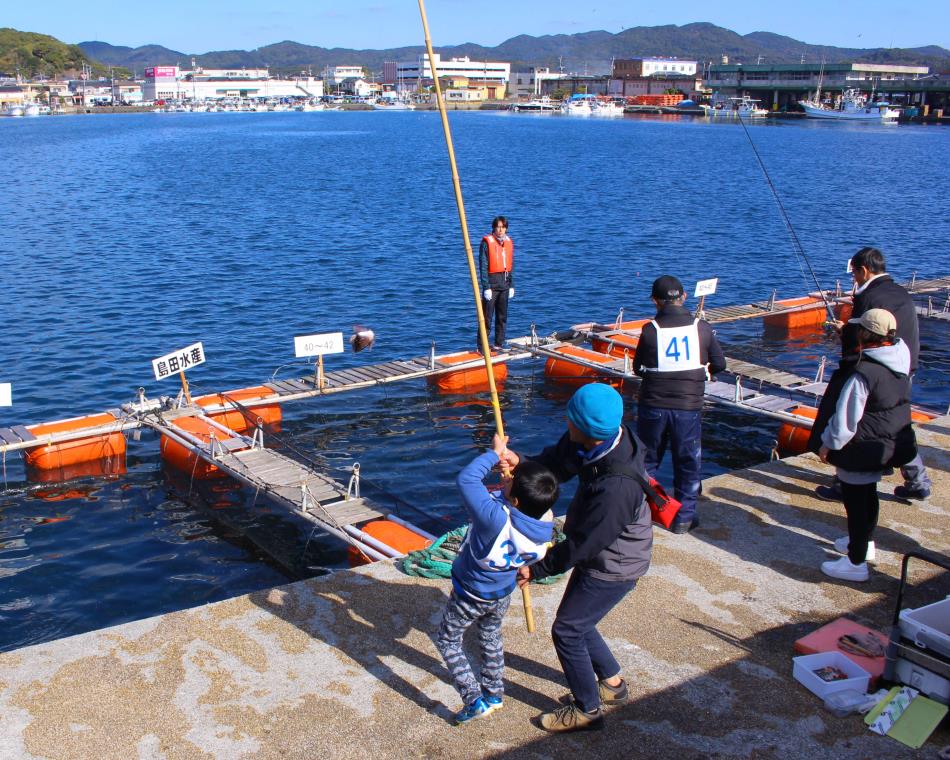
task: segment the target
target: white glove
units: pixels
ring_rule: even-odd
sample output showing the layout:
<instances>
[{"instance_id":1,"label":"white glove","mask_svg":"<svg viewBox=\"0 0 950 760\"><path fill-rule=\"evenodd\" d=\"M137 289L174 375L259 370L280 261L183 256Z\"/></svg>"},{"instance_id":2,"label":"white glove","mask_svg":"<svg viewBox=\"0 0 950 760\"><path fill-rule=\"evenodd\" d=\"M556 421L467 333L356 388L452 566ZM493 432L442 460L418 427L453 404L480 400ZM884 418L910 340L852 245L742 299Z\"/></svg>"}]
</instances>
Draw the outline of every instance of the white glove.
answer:
<instances>
[{"instance_id":1,"label":"white glove","mask_svg":"<svg viewBox=\"0 0 950 760\"><path fill-rule=\"evenodd\" d=\"M483 291L483 296L484 300L489 301L492 299L492 291L489 287Z\"/></svg>"},{"instance_id":2,"label":"white glove","mask_svg":"<svg viewBox=\"0 0 950 760\"><path fill-rule=\"evenodd\" d=\"M508 299L512 301L515 295L515 290L512 286L512 288L509 288L508 295Z\"/></svg>"}]
</instances>

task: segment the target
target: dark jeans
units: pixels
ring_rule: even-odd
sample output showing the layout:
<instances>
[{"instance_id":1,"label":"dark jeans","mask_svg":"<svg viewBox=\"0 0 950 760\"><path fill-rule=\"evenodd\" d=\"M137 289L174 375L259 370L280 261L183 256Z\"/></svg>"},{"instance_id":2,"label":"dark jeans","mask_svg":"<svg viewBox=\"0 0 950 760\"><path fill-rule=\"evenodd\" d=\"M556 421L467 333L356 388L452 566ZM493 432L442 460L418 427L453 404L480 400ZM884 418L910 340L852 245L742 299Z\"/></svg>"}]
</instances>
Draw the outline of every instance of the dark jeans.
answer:
<instances>
[{"instance_id":1,"label":"dark jeans","mask_svg":"<svg viewBox=\"0 0 950 760\"><path fill-rule=\"evenodd\" d=\"M684 522L692 520L695 515L697 498L701 488L701 410L689 411L657 408L640 403L638 407L637 435L645 447L645 466L650 476L655 478L655 473L665 454L668 444L671 450L674 476L674 497L683 505L675 521Z\"/></svg>"},{"instance_id":2,"label":"dark jeans","mask_svg":"<svg viewBox=\"0 0 950 760\"><path fill-rule=\"evenodd\" d=\"M878 521L879 511L879 502L876 482L868 484L854 485L840 481L842 496L847 516L849 543L848 556L852 564L859 564L865 561L869 541L872 537Z\"/></svg>"},{"instance_id":3,"label":"dark jeans","mask_svg":"<svg viewBox=\"0 0 950 760\"><path fill-rule=\"evenodd\" d=\"M502 347L505 341L509 294L508 286L500 290L492 288L492 300L482 299L482 303L486 327L489 337L489 344ZM495 332L494 341L491 340L491 328L493 314L494 316ZM477 338L479 349L481 349L480 339Z\"/></svg>"},{"instance_id":4,"label":"dark jeans","mask_svg":"<svg viewBox=\"0 0 950 760\"><path fill-rule=\"evenodd\" d=\"M608 581L595 578L580 568L575 568L570 577L552 627L552 636L558 657L574 699L583 710L594 711L600 704L598 681L619 675L621 668L596 628L597 623L636 585L636 581Z\"/></svg>"}]
</instances>

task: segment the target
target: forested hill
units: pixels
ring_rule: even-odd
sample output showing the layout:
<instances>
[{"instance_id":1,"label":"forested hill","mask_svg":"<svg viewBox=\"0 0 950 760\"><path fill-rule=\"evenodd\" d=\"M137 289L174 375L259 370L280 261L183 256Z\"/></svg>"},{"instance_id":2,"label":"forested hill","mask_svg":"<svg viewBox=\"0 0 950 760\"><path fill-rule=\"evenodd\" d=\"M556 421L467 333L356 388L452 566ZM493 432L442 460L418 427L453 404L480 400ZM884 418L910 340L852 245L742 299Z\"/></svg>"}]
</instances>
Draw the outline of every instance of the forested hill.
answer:
<instances>
[{"instance_id":1,"label":"forested hill","mask_svg":"<svg viewBox=\"0 0 950 760\"><path fill-rule=\"evenodd\" d=\"M9 28L0 28L0 74L15 75L18 71L25 78L40 76L56 77L64 75L78 75L84 63L91 65L94 75L104 74L107 70L106 66L94 60L77 45L68 45L51 36L36 33L24 32Z\"/></svg>"},{"instance_id":2,"label":"forested hill","mask_svg":"<svg viewBox=\"0 0 950 760\"><path fill-rule=\"evenodd\" d=\"M444 57L468 55L473 58L508 61L516 67L545 66L566 71L597 73L609 71L611 59L660 55L717 62L726 54L732 62L757 63L840 62L859 61L869 63L928 65L935 71L950 70L950 50L935 45L910 49L876 49L844 48L814 45L770 32L756 32L745 35L708 23L679 25L629 28L616 34L604 31L542 36L518 35L495 47L486 47L472 43L436 47ZM156 44L135 48L116 46L103 42L83 42L78 45L87 54L102 62L138 70L151 65L189 65L193 56L200 65L210 68L266 66L280 71L298 71L309 68L315 73L327 65L361 64L379 72L385 60L412 60L424 50L422 45L380 50L361 50L309 46L289 40L248 51L234 50L200 53L174 51Z\"/></svg>"}]
</instances>

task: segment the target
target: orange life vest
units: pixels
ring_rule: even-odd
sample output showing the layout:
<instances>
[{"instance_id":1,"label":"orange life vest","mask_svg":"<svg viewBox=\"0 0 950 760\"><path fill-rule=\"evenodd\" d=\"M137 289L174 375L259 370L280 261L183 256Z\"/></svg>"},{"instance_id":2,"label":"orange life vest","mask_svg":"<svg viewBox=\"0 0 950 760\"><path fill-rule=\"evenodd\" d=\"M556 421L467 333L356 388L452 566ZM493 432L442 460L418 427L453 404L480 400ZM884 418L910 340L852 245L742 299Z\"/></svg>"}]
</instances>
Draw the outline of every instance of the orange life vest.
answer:
<instances>
[{"instance_id":1,"label":"orange life vest","mask_svg":"<svg viewBox=\"0 0 950 760\"><path fill-rule=\"evenodd\" d=\"M510 237L506 238L504 244L500 244L494 235L489 234L483 237L483 242L487 242L488 252L488 270L490 274L505 272L511 272L513 266L514 248L513 243Z\"/></svg>"}]
</instances>

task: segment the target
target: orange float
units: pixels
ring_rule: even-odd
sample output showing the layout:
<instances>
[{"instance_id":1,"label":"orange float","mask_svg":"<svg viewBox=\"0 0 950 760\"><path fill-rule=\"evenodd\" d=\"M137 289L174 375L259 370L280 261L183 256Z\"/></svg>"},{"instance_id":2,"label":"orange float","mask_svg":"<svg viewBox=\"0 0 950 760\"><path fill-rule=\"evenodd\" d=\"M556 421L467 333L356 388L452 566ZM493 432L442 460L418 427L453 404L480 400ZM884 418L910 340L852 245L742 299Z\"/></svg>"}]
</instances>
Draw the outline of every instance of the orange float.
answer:
<instances>
[{"instance_id":1,"label":"orange float","mask_svg":"<svg viewBox=\"0 0 950 760\"><path fill-rule=\"evenodd\" d=\"M780 452L785 455L796 455L805 453L812 429L793 425L789 423L782 423L779 429L777 445ZM798 406L790 410L792 414L815 421L817 414L817 408L808 406Z\"/></svg>"},{"instance_id":2,"label":"orange float","mask_svg":"<svg viewBox=\"0 0 950 760\"><path fill-rule=\"evenodd\" d=\"M826 311L825 302L821 297L806 296L797 298L778 300L773 303L776 309L803 307L797 311L766 315L763 320L768 327L788 329L821 327L826 322Z\"/></svg>"},{"instance_id":3,"label":"orange float","mask_svg":"<svg viewBox=\"0 0 950 760\"><path fill-rule=\"evenodd\" d=\"M108 434L92 436L36 448L29 451L24 457L27 466L38 473L45 471L57 471L78 465L82 465L103 460L116 460L121 459L123 472L126 447L126 440L122 431ZM113 424L118 420L110 413L101 413L49 423L45 423L26 427L37 438L50 434L62 433Z\"/></svg>"},{"instance_id":4,"label":"orange float","mask_svg":"<svg viewBox=\"0 0 950 760\"><path fill-rule=\"evenodd\" d=\"M577 364L567 359L562 360L549 357L545 366L545 375L552 380L560 383L577 386L596 381L602 382L618 389L622 388L623 383L622 379L607 376L595 368ZM611 364L617 359L603 353L575 346L567 345L556 349L556 353L583 359L590 362L605 365Z\"/></svg>"},{"instance_id":5,"label":"orange float","mask_svg":"<svg viewBox=\"0 0 950 760\"><path fill-rule=\"evenodd\" d=\"M375 520L361 526L360 530L380 542L404 554L427 548L432 542L428 539L401 525L389 520ZM352 567L368 564L372 561L356 548L350 545L347 552L350 565Z\"/></svg>"},{"instance_id":6,"label":"orange float","mask_svg":"<svg viewBox=\"0 0 950 760\"><path fill-rule=\"evenodd\" d=\"M427 377L429 385L435 385L441 393L459 393L483 391L488 389L488 377L486 368L483 363L478 366ZM484 361L482 354L475 351L440 357L439 361L444 364L454 365L479 360ZM492 363L492 370L496 385L504 383L508 373L507 363Z\"/></svg>"},{"instance_id":7,"label":"orange float","mask_svg":"<svg viewBox=\"0 0 950 760\"><path fill-rule=\"evenodd\" d=\"M621 333L608 333L602 338L596 338L592 339L592 346L595 351L608 354L615 357L622 358L627 355L633 360L639 340L639 336L632 336Z\"/></svg>"},{"instance_id":8,"label":"orange float","mask_svg":"<svg viewBox=\"0 0 950 760\"><path fill-rule=\"evenodd\" d=\"M210 414L213 419L237 432L245 432L255 426L258 418L264 426L278 430L282 417L280 404L253 405L258 401L275 395L273 390L264 386L258 386L249 388L240 389L221 394L210 394L194 398L195 403L204 408L215 406L224 406L233 401L250 407L247 412L253 419L249 420L241 410L232 410Z\"/></svg>"}]
</instances>

